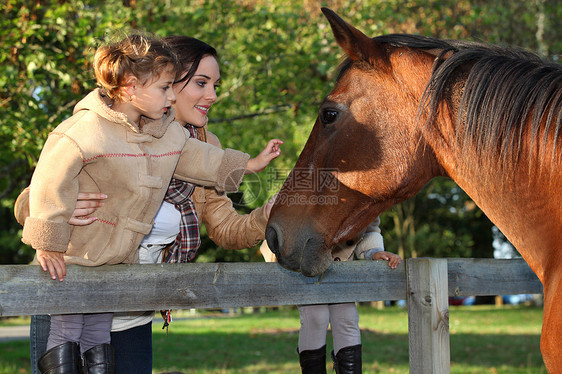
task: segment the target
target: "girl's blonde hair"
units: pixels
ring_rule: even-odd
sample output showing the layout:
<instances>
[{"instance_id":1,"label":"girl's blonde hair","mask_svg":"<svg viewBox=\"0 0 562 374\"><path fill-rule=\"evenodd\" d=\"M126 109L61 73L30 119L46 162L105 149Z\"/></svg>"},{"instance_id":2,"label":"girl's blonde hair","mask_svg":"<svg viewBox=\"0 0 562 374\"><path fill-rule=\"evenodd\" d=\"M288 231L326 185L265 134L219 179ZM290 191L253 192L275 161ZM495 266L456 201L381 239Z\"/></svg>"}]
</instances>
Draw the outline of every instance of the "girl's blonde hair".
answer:
<instances>
[{"instance_id":1,"label":"girl's blonde hair","mask_svg":"<svg viewBox=\"0 0 562 374\"><path fill-rule=\"evenodd\" d=\"M174 52L161 40L138 34L132 34L119 41L101 46L95 52L93 65L98 85L105 91L106 95L115 100L126 101L128 98L122 88L127 86L127 80L131 75L137 78L142 86L150 81L158 79L165 70L172 69L172 74L176 74L179 67L179 62Z\"/></svg>"}]
</instances>

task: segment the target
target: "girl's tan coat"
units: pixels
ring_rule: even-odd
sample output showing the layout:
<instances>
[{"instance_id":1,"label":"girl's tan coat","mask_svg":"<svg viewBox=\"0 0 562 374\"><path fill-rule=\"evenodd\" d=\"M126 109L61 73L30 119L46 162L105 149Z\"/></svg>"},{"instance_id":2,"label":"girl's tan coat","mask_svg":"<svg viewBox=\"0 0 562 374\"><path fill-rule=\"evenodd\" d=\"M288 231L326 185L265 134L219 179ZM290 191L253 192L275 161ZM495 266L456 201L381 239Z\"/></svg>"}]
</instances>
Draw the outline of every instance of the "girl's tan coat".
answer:
<instances>
[{"instance_id":1,"label":"girl's tan coat","mask_svg":"<svg viewBox=\"0 0 562 374\"><path fill-rule=\"evenodd\" d=\"M59 125L48 137L31 181L29 201L29 216L25 221L22 240L36 249L65 252L65 262L89 266L137 262L137 248L141 240L152 228L153 218L161 204L167 187L172 176L203 186L214 186L223 191L235 191L241 182L249 156L241 152L228 149L224 150L191 138L185 129L174 120L173 109L160 120L147 122L140 127L128 121L125 115L111 109L99 90L95 90L75 106L74 115ZM101 192L109 196L96 214L98 220L88 226L69 226L68 221L75 207L79 187L81 192Z\"/></svg>"}]
</instances>

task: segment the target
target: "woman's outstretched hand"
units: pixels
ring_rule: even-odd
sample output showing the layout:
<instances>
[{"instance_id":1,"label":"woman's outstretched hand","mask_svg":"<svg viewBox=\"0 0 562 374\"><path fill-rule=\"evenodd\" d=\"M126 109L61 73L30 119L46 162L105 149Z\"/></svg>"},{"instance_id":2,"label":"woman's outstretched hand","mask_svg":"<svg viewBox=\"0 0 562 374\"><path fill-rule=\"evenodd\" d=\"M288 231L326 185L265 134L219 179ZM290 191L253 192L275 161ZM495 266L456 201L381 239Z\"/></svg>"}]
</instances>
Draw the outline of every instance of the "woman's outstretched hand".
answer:
<instances>
[{"instance_id":1,"label":"woman's outstretched hand","mask_svg":"<svg viewBox=\"0 0 562 374\"><path fill-rule=\"evenodd\" d=\"M264 149L259 155L254 158L250 159L247 164L245 174L249 174L256 173L263 171L268 165L271 161L279 156L281 152L280 147L283 143L283 141L276 139L271 139L268 143Z\"/></svg>"}]
</instances>

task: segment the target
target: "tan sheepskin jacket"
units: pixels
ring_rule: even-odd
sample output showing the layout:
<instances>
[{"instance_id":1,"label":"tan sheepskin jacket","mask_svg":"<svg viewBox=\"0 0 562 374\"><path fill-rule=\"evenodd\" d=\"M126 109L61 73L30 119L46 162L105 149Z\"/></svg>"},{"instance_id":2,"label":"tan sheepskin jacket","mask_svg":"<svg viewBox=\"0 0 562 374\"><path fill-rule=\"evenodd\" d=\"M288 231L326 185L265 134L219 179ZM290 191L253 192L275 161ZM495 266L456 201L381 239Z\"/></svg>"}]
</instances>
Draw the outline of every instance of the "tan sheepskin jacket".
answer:
<instances>
[{"instance_id":1,"label":"tan sheepskin jacket","mask_svg":"<svg viewBox=\"0 0 562 374\"><path fill-rule=\"evenodd\" d=\"M261 242L265 237L265 231L268 219L265 206L260 207L253 210L248 214L238 214L234 207L232 202L225 193L218 193L213 187L196 187L193 193L192 198L200 221L205 225L209 238L216 244L227 249L240 249L253 247ZM23 225L26 219L29 215L29 188L26 188L18 197L15 203L14 208L15 216L18 222ZM208 143L220 146L220 143L210 142Z\"/></svg>"},{"instance_id":2,"label":"tan sheepskin jacket","mask_svg":"<svg viewBox=\"0 0 562 374\"><path fill-rule=\"evenodd\" d=\"M196 187L193 193L192 197L200 222L204 223L209 237L216 244L227 249L239 249L250 248L260 243L265 237L265 231L268 220L265 206L260 207L253 210L248 214L239 214L235 209L232 202L226 194L217 192L214 188L208 187ZM29 187L21 192L16 201L14 207L14 213L17 220L22 226L29 215Z\"/></svg>"},{"instance_id":3,"label":"tan sheepskin jacket","mask_svg":"<svg viewBox=\"0 0 562 374\"><path fill-rule=\"evenodd\" d=\"M242 179L249 156L239 151L221 149L189 137L189 133L178 123L173 121L174 115L173 109L159 121L148 121L140 128L128 120L124 114L110 110L109 102L95 89L76 105L73 116L62 123L50 134L44 146L30 185L29 204L29 217L25 220L22 241L36 249L65 252L65 262L89 266L109 264L138 262L137 247L144 236L150 232L154 217L163 200L167 187L172 176L198 185L213 186L222 191L236 191ZM75 207L79 187L81 192L102 192L108 196L103 205L96 213L97 221L88 226L69 226L68 221Z\"/></svg>"}]
</instances>

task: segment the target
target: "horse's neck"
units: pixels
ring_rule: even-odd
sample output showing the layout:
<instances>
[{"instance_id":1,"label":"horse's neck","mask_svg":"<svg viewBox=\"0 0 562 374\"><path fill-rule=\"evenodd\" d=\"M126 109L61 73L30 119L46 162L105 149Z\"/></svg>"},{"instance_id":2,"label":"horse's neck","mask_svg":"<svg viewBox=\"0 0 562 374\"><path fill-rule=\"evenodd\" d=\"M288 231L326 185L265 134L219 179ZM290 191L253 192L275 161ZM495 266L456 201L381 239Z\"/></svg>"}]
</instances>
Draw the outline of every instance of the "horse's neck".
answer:
<instances>
[{"instance_id":1,"label":"horse's neck","mask_svg":"<svg viewBox=\"0 0 562 374\"><path fill-rule=\"evenodd\" d=\"M528 170L515 170L510 174L504 173L497 169L478 167L474 162L472 166L465 165L462 169L448 170L449 174L475 202L517 249L542 281L546 267L554 265L552 253L562 248L561 222L562 198L561 181L559 177L553 176L558 179L550 179L551 184L538 178L529 179Z\"/></svg>"}]
</instances>

